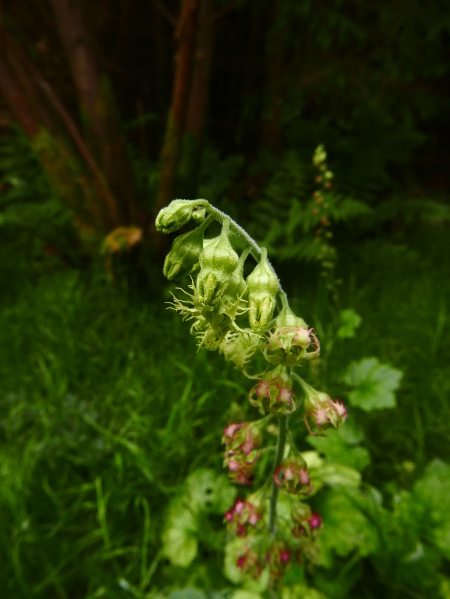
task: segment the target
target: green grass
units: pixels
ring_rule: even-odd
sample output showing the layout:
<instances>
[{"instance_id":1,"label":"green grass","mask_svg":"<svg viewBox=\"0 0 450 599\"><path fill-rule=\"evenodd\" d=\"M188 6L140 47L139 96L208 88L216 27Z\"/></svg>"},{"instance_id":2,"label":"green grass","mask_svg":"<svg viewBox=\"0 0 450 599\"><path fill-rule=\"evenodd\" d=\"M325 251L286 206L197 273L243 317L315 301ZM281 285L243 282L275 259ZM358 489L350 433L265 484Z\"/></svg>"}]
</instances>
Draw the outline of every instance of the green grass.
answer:
<instances>
[{"instance_id":1,"label":"green grass","mask_svg":"<svg viewBox=\"0 0 450 599\"><path fill-rule=\"evenodd\" d=\"M44 276L33 285L24 285L13 301L5 302L0 315L0 586L8 599L36 597L70 599L143 597L154 588L196 585L218 589L227 585L221 574L221 553L206 546L190 570L175 569L159 557L160 538L167 502L174 496L188 473L200 465L222 471L221 434L230 418L254 417L247 405L248 382L225 363L221 356L197 350L188 325L164 308L159 292L148 298L137 297L120 284L113 288L101 279L67 271ZM373 462L365 474L366 480L389 492L392 487L408 487L433 457L449 458L450 450L448 358L450 351L447 326L450 307L449 245L442 230L417 238L411 250L377 242L341 255L343 279L338 307L330 303L312 274L308 283L286 267L283 279L292 290L295 309L318 330L325 349L340 308L352 307L364 318L356 339L340 341L320 360L320 378L335 396L346 397L342 376L350 360L373 355L405 372L396 409L357 415L368 433L367 443ZM404 467L405 460L414 463L413 473Z\"/></svg>"}]
</instances>

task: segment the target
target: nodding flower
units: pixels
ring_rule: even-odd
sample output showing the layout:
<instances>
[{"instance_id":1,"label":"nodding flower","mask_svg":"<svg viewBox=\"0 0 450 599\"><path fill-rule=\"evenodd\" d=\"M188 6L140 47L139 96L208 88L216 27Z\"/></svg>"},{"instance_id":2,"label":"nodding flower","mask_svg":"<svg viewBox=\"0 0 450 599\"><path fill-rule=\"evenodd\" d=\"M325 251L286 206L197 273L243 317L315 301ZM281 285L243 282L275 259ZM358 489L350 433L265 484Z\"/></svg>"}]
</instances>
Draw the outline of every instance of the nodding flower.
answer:
<instances>
[{"instance_id":1,"label":"nodding flower","mask_svg":"<svg viewBox=\"0 0 450 599\"><path fill-rule=\"evenodd\" d=\"M266 336L266 346L264 352L266 359L273 364L283 364L286 366L295 366L299 364L304 360L311 360L317 358L320 352L320 345L313 329L308 327L302 318L296 316L287 303L287 298L285 294L281 294L283 307L276 319L274 328L270 330Z\"/></svg>"},{"instance_id":2,"label":"nodding flower","mask_svg":"<svg viewBox=\"0 0 450 599\"><path fill-rule=\"evenodd\" d=\"M201 225L192 231L179 236L174 240L171 251L166 257L163 271L165 276L170 280L177 280L189 275L198 264L200 255L203 250L203 243L204 231L208 225L213 221L212 217L208 217Z\"/></svg>"},{"instance_id":3,"label":"nodding flower","mask_svg":"<svg viewBox=\"0 0 450 599\"><path fill-rule=\"evenodd\" d=\"M300 520L295 522L294 528L292 529L292 533L294 537L299 538L306 534L307 535L311 535L314 531L323 526L322 518L319 513L313 512L308 518L304 518Z\"/></svg>"},{"instance_id":4,"label":"nodding flower","mask_svg":"<svg viewBox=\"0 0 450 599\"><path fill-rule=\"evenodd\" d=\"M296 408L297 404L292 387L292 383L285 367L280 366L265 374L251 390L249 396L249 401L254 407L258 407L259 411L264 415L268 413L273 414L288 414L293 412Z\"/></svg>"},{"instance_id":5,"label":"nodding flower","mask_svg":"<svg viewBox=\"0 0 450 599\"><path fill-rule=\"evenodd\" d=\"M287 493L296 494L307 495L311 493L313 489L311 486L310 478L307 471L306 465L303 460L293 457L293 458L285 460L282 463L275 471L273 479L277 486L284 489Z\"/></svg>"},{"instance_id":6,"label":"nodding flower","mask_svg":"<svg viewBox=\"0 0 450 599\"><path fill-rule=\"evenodd\" d=\"M225 513L224 519L228 524L229 530L240 537L246 537L251 530L262 530L265 526L263 518L263 512L259 510L258 506L254 504L250 501L246 501L238 498L232 508Z\"/></svg>"},{"instance_id":7,"label":"nodding flower","mask_svg":"<svg viewBox=\"0 0 450 599\"><path fill-rule=\"evenodd\" d=\"M219 301L229 284L231 275L233 274L239 262L239 258L232 246L229 239L229 225L230 221L227 217L223 222L221 234L204 247L199 257L200 271L197 278L196 288L198 296L200 302L206 306L211 306Z\"/></svg>"},{"instance_id":8,"label":"nodding flower","mask_svg":"<svg viewBox=\"0 0 450 599\"><path fill-rule=\"evenodd\" d=\"M266 555L265 560L269 567L270 571L271 577L275 579L280 579L289 566L291 559L291 551L287 545L282 541L275 541L270 548Z\"/></svg>"},{"instance_id":9,"label":"nodding flower","mask_svg":"<svg viewBox=\"0 0 450 599\"><path fill-rule=\"evenodd\" d=\"M168 206L160 210L157 216L155 224L157 231L168 234L177 230L189 222L192 218L198 224L202 221L205 215L205 209L197 205L197 200L184 200L178 199L172 201Z\"/></svg>"},{"instance_id":10,"label":"nodding flower","mask_svg":"<svg viewBox=\"0 0 450 599\"><path fill-rule=\"evenodd\" d=\"M247 278L247 283L249 298L249 320L251 328L257 332L265 328L271 319L276 305L276 296L279 290L279 282L270 265L267 259L267 250L261 247L261 258L259 263Z\"/></svg>"},{"instance_id":11,"label":"nodding flower","mask_svg":"<svg viewBox=\"0 0 450 599\"><path fill-rule=\"evenodd\" d=\"M231 479L240 484L251 484L253 477L253 469L261 454L262 435L261 431L263 424L259 422L243 422L230 424L225 428L222 440L226 447L223 465L229 467L229 475Z\"/></svg>"},{"instance_id":12,"label":"nodding flower","mask_svg":"<svg viewBox=\"0 0 450 599\"><path fill-rule=\"evenodd\" d=\"M333 427L337 429L344 423L347 417L347 410L341 400L332 400L328 394L318 391L309 385L300 377L296 377L300 383L305 392L305 398L304 402L305 410L305 423L310 434L315 436L324 434L326 430Z\"/></svg>"}]
</instances>

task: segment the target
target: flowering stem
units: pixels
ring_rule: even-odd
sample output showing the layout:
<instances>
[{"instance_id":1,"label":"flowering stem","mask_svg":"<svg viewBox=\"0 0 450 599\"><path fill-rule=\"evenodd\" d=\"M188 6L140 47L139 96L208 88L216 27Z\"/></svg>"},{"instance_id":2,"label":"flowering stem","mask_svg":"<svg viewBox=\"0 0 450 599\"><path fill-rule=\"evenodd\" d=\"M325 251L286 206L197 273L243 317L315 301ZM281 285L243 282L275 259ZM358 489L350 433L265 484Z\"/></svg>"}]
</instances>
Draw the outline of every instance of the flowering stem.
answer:
<instances>
[{"instance_id":1,"label":"flowering stem","mask_svg":"<svg viewBox=\"0 0 450 599\"><path fill-rule=\"evenodd\" d=\"M288 415L283 415L279 417L278 424L278 434L275 458L273 469L273 475L281 463L283 459L288 423ZM269 527L269 533L276 534L276 511L279 489L275 482L273 480L272 485L270 504Z\"/></svg>"}]
</instances>

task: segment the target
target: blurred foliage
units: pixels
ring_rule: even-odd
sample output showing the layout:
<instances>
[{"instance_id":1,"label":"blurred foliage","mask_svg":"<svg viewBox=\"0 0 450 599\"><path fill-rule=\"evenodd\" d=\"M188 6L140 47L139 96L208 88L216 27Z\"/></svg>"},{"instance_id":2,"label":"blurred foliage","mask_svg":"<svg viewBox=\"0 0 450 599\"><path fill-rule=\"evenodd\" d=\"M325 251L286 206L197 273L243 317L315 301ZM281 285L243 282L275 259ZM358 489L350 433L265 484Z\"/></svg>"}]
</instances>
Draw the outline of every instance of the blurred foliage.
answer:
<instances>
[{"instance_id":1,"label":"blurred foliage","mask_svg":"<svg viewBox=\"0 0 450 599\"><path fill-rule=\"evenodd\" d=\"M52 254L56 259L61 252L68 259L74 259L75 253L71 247L76 238L70 214L52 189L23 132L19 128L13 127L9 134L0 138L0 260L2 264L0 271L0 285L5 291L21 280L21 275L29 275L31 269L39 269L45 264L48 268Z\"/></svg>"}]
</instances>

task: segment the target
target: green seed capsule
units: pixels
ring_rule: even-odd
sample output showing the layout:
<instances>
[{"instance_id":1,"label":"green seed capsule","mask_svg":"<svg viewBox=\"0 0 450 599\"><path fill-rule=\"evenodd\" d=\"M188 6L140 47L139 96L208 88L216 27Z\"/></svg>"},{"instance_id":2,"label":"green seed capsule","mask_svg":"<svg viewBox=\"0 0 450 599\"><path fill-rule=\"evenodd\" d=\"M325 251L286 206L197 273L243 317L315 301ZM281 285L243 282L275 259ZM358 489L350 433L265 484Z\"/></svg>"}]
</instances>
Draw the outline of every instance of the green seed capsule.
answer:
<instances>
[{"instance_id":1,"label":"green seed capsule","mask_svg":"<svg viewBox=\"0 0 450 599\"><path fill-rule=\"evenodd\" d=\"M276 295L279 290L279 283L267 260L267 252L265 248L261 248L261 259L259 263L247 278L247 282L249 297L249 319L251 328L257 331L262 329L267 326L272 317L276 302Z\"/></svg>"},{"instance_id":2,"label":"green seed capsule","mask_svg":"<svg viewBox=\"0 0 450 599\"><path fill-rule=\"evenodd\" d=\"M197 291L200 302L206 305L212 305L218 301L229 284L230 278L238 265L239 259L230 242L228 237L229 225L229 219L224 219L221 234L213 240L205 247L200 255L200 272L197 278Z\"/></svg>"},{"instance_id":3,"label":"green seed capsule","mask_svg":"<svg viewBox=\"0 0 450 599\"><path fill-rule=\"evenodd\" d=\"M155 223L157 231L164 233L171 233L177 230L187 223L193 217L196 223L202 222L205 215L205 209L197 205L198 200L173 200L167 207L162 209L158 214Z\"/></svg>"},{"instance_id":4,"label":"green seed capsule","mask_svg":"<svg viewBox=\"0 0 450 599\"><path fill-rule=\"evenodd\" d=\"M170 280L178 280L191 273L198 263L200 255L203 249L203 242L204 232L206 228L212 221L213 217L209 216L199 227L176 238L173 243L172 248L165 260L163 273Z\"/></svg>"}]
</instances>

